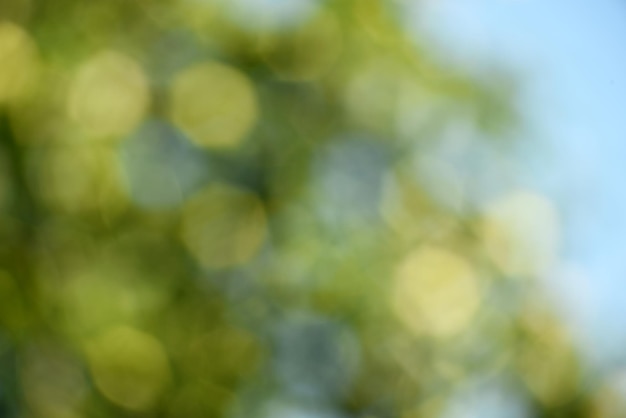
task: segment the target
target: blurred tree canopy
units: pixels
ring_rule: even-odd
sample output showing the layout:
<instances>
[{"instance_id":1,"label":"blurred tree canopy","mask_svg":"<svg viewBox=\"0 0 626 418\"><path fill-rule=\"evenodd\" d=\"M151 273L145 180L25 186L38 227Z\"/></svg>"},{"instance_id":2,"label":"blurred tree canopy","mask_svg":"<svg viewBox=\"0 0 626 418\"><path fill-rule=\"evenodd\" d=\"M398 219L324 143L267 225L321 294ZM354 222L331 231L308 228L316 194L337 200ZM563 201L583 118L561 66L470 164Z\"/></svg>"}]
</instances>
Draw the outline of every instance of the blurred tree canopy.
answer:
<instances>
[{"instance_id":1,"label":"blurred tree canopy","mask_svg":"<svg viewBox=\"0 0 626 418\"><path fill-rule=\"evenodd\" d=\"M246 417L276 418L391 417L610 417L608 395L592 400L585 394L575 351L536 282L558 259L558 215L548 200L531 191L505 191L516 172L501 154L519 125L510 77L485 65L484 71L471 73L446 62L427 45L409 36L402 22L402 2L387 0L163 0L4 0L0 10L0 417ZM472 404L480 401L484 414L462 415Z\"/></svg>"}]
</instances>

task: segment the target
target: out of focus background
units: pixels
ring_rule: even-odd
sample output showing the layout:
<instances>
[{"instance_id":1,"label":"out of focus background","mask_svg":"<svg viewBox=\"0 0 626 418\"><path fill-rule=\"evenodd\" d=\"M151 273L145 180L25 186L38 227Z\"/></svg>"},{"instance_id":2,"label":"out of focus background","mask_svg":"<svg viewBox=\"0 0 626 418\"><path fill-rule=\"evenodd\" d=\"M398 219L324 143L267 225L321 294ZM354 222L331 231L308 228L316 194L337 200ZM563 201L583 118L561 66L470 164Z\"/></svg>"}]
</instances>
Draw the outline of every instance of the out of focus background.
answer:
<instances>
[{"instance_id":1,"label":"out of focus background","mask_svg":"<svg viewBox=\"0 0 626 418\"><path fill-rule=\"evenodd\" d=\"M626 5L616 0L579 1L431 0L107 0L5 0L0 3L0 417L59 418L95 417L442 418L626 417L626 290L621 240L626 228L620 166L625 157L626 59L621 50L626 36Z\"/></svg>"}]
</instances>

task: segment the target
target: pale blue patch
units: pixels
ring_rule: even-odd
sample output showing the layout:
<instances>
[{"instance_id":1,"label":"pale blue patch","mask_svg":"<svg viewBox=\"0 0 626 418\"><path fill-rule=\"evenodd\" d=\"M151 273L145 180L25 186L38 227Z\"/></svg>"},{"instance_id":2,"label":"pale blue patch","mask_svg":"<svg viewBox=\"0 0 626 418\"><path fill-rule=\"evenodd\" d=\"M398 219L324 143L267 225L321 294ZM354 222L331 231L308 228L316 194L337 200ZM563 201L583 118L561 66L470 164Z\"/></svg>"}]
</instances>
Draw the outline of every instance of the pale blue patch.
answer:
<instances>
[{"instance_id":1,"label":"pale blue patch","mask_svg":"<svg viewBox=\"0 0 626 418\"><path fill-rule=\"evenodd\" d=\"M374 141L357 137L351 137L331 143L316 156L313 167L313 193L314 205L322 219L329 225L358 226L378 220L384 177L389 165L388 153L382 145Z\"/></svg>"},{"instance_id":2,"label":"pale blue patch","mask_svg":"<svg viewBox=\"0 0 626 418\"><path fill-rule=\"evenodd\" d=\"M208 176L208 163L204 155L189 142L184 135L166 123L158 121L150 121L145 124L126 141L122 144L120 152L122 165L125 173L130 196L132 200L137 206L147 209L170 209L179 205L189 194L197 189Z\"/></svg>"},{"instance_id":3,"label":"pale blue patch","mask_svg":"<svg viewBox=\"0 0 626 418\"><path fill-rule=\"evenodd\" d=\"M244 29L253 31L258 30L279 29L297 26L305 21L313 15L319 9L319 0L225 0L224 5L225 11L231 19Z\"/></svg>"},{"instance_id":4,"label":"pale blue patch","mask_svg":"<svg viewBox=\"0 0 626 418\"><path fill-rule=\"evenodd\" d=\"M339 398L348 391L359 367L359 346L357 341L349 330L332 321L310 315L299 314L277 324L272 333L274 344L272 366L283 391L297 397L318 401Z\"/></svg>"},{"instance_id":5,"label":"pale blue patch","mask_svg":"<svg viewBox=\"0 0 626 418\"><path fill-rule=\"evenodd\" d=\"M534 415L527 400L518 393L509 388L504 382L490 382L477 384L460 393L452 399L443 413L439 418L532 418Z\"/></svg>"}]
</instances>

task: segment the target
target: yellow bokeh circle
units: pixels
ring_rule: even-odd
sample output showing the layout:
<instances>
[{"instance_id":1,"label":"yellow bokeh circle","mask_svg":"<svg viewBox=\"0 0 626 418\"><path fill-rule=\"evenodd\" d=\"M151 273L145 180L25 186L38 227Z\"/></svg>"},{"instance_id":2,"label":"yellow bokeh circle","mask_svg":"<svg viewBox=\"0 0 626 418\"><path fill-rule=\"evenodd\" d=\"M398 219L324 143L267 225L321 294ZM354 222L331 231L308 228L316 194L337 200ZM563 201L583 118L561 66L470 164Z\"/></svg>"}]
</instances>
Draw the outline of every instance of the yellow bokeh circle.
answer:
<instances>
[{"instance_id":1,"label":"yellow bokeh circle","mask_svg":"<svg viewBox=\"0 0 626 418\"><path fill-rule=\"evenodd\" d=\"M252 83L247 76L235 68L216 62L207 62L196 65L184 70L175 77L171 89L170 115L173 122L198 145L211 148L231 148L237 146L253 128L258 116L257 96Z\"/></svg>"},{"instance_id":2,"label":"yellow bokeh circle","mask_svg":"<svg viewBox=\"0 0 626 418\"><path fill-rule=\"evenodd\" d=\"M170 371L167 356L160 342L150 335L138 330L124 326L120 326L108 330L88 344L87 351L90 367L96 386L104 396L114 403L128 409L141 411L149 408L155 404L170 379Z\"/></svg>"},{"instance_id":3,"label":"yellow bokeh circle","mask_svg":"<svg viewBox=\"0 0 626 418\"><path fill-rule=\"evenodd\" d=\"M539 194L523 191L519 191L502 197L491 203L485 212L480 231L486 253L498 268L507 274L517 277L533 277L540 276L550 271L554 266L558 259L560 245L560 220L558 212L554 205L547 199Z\"/></svg>"},{"instance_id":4,"label":"yellow bokeh circle","mask_svg":"<svg viewBox=\"0 0 626 418\"><path fill-rule=\"evenodd\" d=\"M87 135L97 138L116 138L128 134L141 122L147 111L150 99L148 81L140 66L131 58L121 53L114 51L104 51L96 54L87 60L79 69L71 85L68 104L68 111L70 116L84 131Z\"/></svg>"},{"instance_id":5,"label":"yellow bokeh circle","mask_svg":"<svg viewBox=\"0 0 626 418\"><path fill-rule=\"evenodd\" d=\"M38 55L36 45L29 35L20 27L11 23L5 22L0 24L0 103L7 103L19 98L25 94L33 84L39 69Z\"/></svg>"},{"instance_id":6,"label":"yellow bokeh circle","mask_svg":"<svg viewBox=\"0 0 626 418\"><path fill-rule=\"evenodd\" d=\"M265 239L267 227L267 220L265 211L262 203L254 194L232 186L220 184L211 186L196 196L185 206L183 216L181 231L181 237L184 243L191 253L203 266L211 268L224 268L244 264L257 254Z\"/></svg>"},{"instance_id":7,"label":"yellow bokeh circle","mask_svg":"<svg viewBox=\"0 0 626 418\"><path fill-rule=\"evenodd\" d=\"M479 306L480 298L480 291L476 273L470 264L462 257L445 249L434 247L423 247L410 254L398 267L392 292L392 307L399 319L416 334L440 337L449 337L462 331L470 322Z\"/></svg>"}]
</instances>

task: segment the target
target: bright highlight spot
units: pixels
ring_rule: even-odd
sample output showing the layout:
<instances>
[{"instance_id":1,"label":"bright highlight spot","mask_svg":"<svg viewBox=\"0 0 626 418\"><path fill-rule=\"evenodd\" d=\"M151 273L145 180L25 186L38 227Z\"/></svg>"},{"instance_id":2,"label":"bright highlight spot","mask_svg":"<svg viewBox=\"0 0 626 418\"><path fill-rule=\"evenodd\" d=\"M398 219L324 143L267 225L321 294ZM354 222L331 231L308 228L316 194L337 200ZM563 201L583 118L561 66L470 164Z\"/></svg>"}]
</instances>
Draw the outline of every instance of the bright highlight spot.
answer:
<instances>
[{"instance_id":1,"label":"bright highlight spot","mask_svg":"<svg viewBox=\"0 0 626 418\"><path fill-rule=\"evenodd\" d=\"M398 318L417 334L427 334L438 337L449 337L461 331L471 320L479 305L480 293L475 272L468 262L459 256L447 250L433 247L425 247L417 250L409 255L398 268L395 279L395 285L392 291L392 306Z\"/></svg>"},{"instance_id":2,"label":"bright highlight spot","mask_svg":"<svg viewBox=\"0 0 626 418\"><path fill-rule=\"evenodd\" d=\"M203 266L211 268L225 268L243 264L250 260L258 251L263 243L266 234L267 224L266 215L261 201L251 193L226 185L215 185L208 188L192 199L184 209L181 233L182 240L189 250Z\"/></svg>"},{"instance_id":3,"label":"bright highlight spot","mask_svg":"<svg viewBox=\"0 0 626 418\"><path fill-rule=\"evenodd\" d=\"M212 148L228 148L237 146L251 130L258 116L257 99L252 83L243 73L232 67L214 62L209 62L189 68L178 74L172 85L170 114L173 122L195 142L199 145Z\"/></svg>"},{"instance_id":4,"label":"bright highlight spot","mask_svg":"<svg viewBox=\"0 0 626 418\"><path fill-rule=\"evenodd\" d=\"M35 80L38 69L38 57L36 46L28 34L20 27L11 23L5 22L0 24L0 104L8 102L17 99L26 93Z\"/></svg>"},{"instance_id":5,"label":"bright highlight spot","mask_svg":"<svg viewBox=\"0 0 626 418\"><path fill-rule=\"evenodd\" d=\"M81 66L72 84L69 97L68 110L71 117L88 135L99 138L118 137L129 133L138 125L146 113L150 101L148 83L142 69L133 59L115 51L104 51L93 56Z\"/></svg>"},{"instance_id":6,"label":"bright highlight spot","mask_svg":"<svg viewBox=\"0 0 626 418\"><path fill-rule=\"evenodd\" d=\"M494 202L489 206L485 214L485 220L482 227L482 235L487 253L495 264L505 273L516 276L536 276L544 273L553 266L558 256L559 240L559 219L558 214L551 202L539 195L528 192L517 192Z\"/></svg>"},{"instance_id":7,"label":"bright highlight spot","mask_svg":"<svg viewBox=\"0 0 626 418\"><path fill-rule=\"evenodd\" d=\"M166 354L161 344L153 336L128 327L119 327L110 330L89 343L87 349L91 370L97 387L105 397L114 403L132 410L146 410L156 402L169 380L170 372Z\"/></svg>"}]
</instances>

